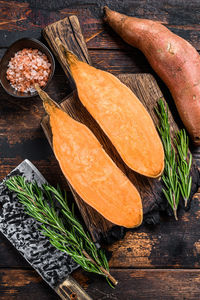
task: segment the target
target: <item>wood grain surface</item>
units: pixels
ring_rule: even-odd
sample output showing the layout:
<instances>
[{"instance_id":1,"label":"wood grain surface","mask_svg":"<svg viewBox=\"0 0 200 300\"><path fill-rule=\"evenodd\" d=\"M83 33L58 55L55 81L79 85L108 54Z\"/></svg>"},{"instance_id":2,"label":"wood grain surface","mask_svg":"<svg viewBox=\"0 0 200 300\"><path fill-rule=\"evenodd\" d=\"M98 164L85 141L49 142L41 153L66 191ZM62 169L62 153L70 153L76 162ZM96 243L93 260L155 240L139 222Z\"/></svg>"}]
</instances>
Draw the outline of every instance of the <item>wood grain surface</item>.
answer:
<instances>
[{"instance_id":1,"label":"wood grain surface","mask_svg":"<svg viewBox=\"0 0 200 300\"><path fill-rule=\"evenodd\" d=\"M199 299L200 270L191 270L187 269L177 270L163 270L159 269L155 270L147 270L136 269L132 270L128 269L113 269L113 274L117 279L121 279L119 285L114 289L104 284L103 280L91 275L87 276L82 272L78 272L73 276L79 279L82 285L89 295L95 300L114 300L118 299L128 300L143 299L141 300L154 299L170 300L173 299L177 300L184 299L190 300L195 299ZM22 270L12 270L2 269L1 272L2 279L0 288L1 300L6 300L35 299L40 298L40 300L58 300L60 299L47 285L43 283L41 278L34 271Z\"/></svg>"},{"instance_id":2,"label":"wood grain surface","mask_svg":"<svg viewBox=\"0 0 200 300\"><path fill-rule=\"evenodd\" d=\"M137 173L128 168L122 160L114 147L95 121L87 111L78 99L76 92L60 103L61 107L72 117L76 120L81 122L87 126L95 135L103 146L103 147L116 164L130 180L135 185L141 196L143 204L143 211L145 215L153 211L152 217L148 216L148 223L150 218L155 219L158 210L163 210L163 200L164 196L162 192L163 185L161 179L156 179L148 178ZM155 112L155 107L157 106L157 102L161 97L166 104L166 102L153 76L149 74L122 74L117 77L132 90L140 100L150 114L156 126L160 124ZM90 206L85 203L68 182L84 220L92 236L94 241L98 241L102 238L105 240L112 234L111 229L114 225L106 220ZM192 172L191 173L193 179L192 196L197 190L200 185L200 180L198 172L193 162ZM47 137L52 146L51 133L48 117L45 117L42 122L42 126ZM169 112L169 120L171 127L172 138L174 138L177 131L178 131L178 127L174 120L170 111Z\"/></svg>"},{"instance_id":3,"label":"wood grain surface","mask_svg":"<svg viewBox=\"0 0 200 300\"><path fill-rule=\"evenodd\" d=\"M73 15L51 24L47 26L43 29L43 34L49 45L51 49L57 58L60 63L70 82L72 87L74 87L73 81L70 75L69 67L66 61L63 57L62 53L54 39L59 38L62 43L66 45L67 49L74 52L75 55L81 60L91 64L91 60L83 37L79 22L77 16Z\"/></svg>"},{"instance_id":4,"label":"wood grain surface","mask_svg":"<svg viewBox=\"0 0 200 300\"><path fill-rule=\"evenodd\" d=\"M138 299L199 299L200 241L200 229L199 224L200 212L199 199L191 201L191 208L186 212L180 208L178 223L172 218L163 213L160 224L155 226L142 226L136 230L128 232L123 240L108 247L112 257L110 261L111 273L119 279L120 285L114 290L110 289L104 280L79 270L74 276L83 287L96 299L126 299L131 300ZM53 0L43 1L21 0L13 1L1 0L0 5L0 58L8 46L16 40L22 37L35 37L45 42L41 35L41 30L44 26L73 14L78 16L93 65L102 69L110 71L114 74L147 72L154 74L143 55L137 50L124 43L102 20L102 8L105 4L123 13L139 17L144 17L162 22L173 31L185 38L200 51L200 34L199 27L200 21L199 6L199 0L186 1L168 0L164 1L118 0L78 0ZM44 113L41 101L38 97L31 99L15 99L8 95L0 87L0 180L25 158L29 158L52 184L61 183L61 187L66 187L64 178L40 126L40 121ZM56 295L27 264L5 238L0 236L0 299L6 300L59 299ZM55 75L47 90L51 97L59 101L68 95L71 90L70 84L60 66L57 62ZM169 93L165 85L156 77L160 88L171 108L174 118L179 122L176 111ZM200 149L192 149L193 156L200 168Z\"/></svg>"},{"instance_id":5,"label":"wood grain surface","mask_svg":"<svg viewBox=\"0 0 200 300\"><path fill-rule=\"evenodd\" d=\"M169 27L172 31L186 39L194 45L200 51L200 38L199 25L200 21L199 8L199 0L192 0L189 2L185 0L181 1L173 0L162 1L154 0L150 1L138 0L135 1L129 0L122 1L118 0L98 0L88 1L82 0L78 1L70 0L50 0L46 1L38 0L37 2L29 0L29 1L20 0L16 1L8 1L4 0L0 2L1 17L0 28L0 40L4 47L8 46L10 42L25 36L31 36L37 38L41 36L41 30L47 25L62 19L70 14L77 14L83 28L83 34L90 48L104 48L113 49L124 48L125 44L121 40L111 29L107 28L102 20L103 14L103 6L105 5L122 13L142 18L151 19L162 23Z\"/></svg>"}]
</instances>

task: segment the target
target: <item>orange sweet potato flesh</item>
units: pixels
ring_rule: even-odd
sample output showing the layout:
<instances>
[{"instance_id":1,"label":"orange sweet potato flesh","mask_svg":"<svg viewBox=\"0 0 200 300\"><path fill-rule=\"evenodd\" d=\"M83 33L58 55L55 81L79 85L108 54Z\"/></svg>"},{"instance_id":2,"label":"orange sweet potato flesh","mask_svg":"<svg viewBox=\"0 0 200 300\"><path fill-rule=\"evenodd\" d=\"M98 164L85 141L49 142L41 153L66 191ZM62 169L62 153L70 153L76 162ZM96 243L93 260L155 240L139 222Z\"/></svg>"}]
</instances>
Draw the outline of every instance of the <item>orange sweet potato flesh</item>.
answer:
<instances>
[{"instance_id":1,"label":"orange sweet potato flesh","mask_svg":"<svg viewBox=\"0 0 200 300\"><path fill-rule=\"evenodd\" d=\"M149 20L130 17L111 10L107 7L105 7L106 20L113 29L129 44L140 49L144 54L153 68L165 83L171 92L180 116L195 145L200 146L200 56L194 47L184 39L176 35L160 23Z\"/></svg>"},{"instance_id":2,"label":"orange sweet potato flesh","mask_svg":"<svg viewBox=\"0 0 200 300\"><path fill-rule=\"evenodd\" d=\"M44 106L46 111L49 115L53 139L53 149L63 173L72 186L82 199L96 210L103 216L114 224L130 228L136 227L141 224L143 216L142 204L140 196L136 188L114 163L104 150L99 142L91 131L84 125L74 120L66 113L60 109L46 93L37 87L40 96L43 100Z\"/></svg>"},{"instance_id":3,"label":"orange sweet potato flesh","mask_svg":"<svg viewBox=\"0 0 200 300\"><path fill-rule=\"evenodd\" d=\"M153 122L146 109L132 91L118 79L110 73L97 69L85 63L78 60L75 55L65 49L61 45L61 48L66 57L70 67L71 73L76 83L79 99L98 123L109 138L126 164L135 171L143 175L154 178L159 177L163 171L164 165L164 156L163 147L160 139Z\"/></svg>"}]
</instances>

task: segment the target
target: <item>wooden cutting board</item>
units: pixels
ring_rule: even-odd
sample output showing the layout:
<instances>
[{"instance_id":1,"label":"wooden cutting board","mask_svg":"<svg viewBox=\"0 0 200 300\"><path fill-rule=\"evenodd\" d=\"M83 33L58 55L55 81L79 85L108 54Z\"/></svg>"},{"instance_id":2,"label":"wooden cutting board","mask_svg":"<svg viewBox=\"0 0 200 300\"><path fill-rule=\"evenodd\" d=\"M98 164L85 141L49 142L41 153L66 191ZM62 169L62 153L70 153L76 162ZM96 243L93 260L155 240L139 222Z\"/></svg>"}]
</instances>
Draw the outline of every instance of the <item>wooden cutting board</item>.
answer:
<instances>
[{"instance_id":1,"label":"wooden cutting board","mask_svg":"<svg viewBox=\"0 0 200 300\"><path fill-rule=\"evenodd\" d=\"M88 126L98 139L106 151L117 165L125 174L136 187L139 191L143 202L143 208L144 214L153 218L155 217L155 212L161 209L163 205L162 180L149 178L136 173L126 166L122 160L114 147L96 122L81 103L78 98L76 91L61 101L60 105L70 116ZM71 79L68 66L64 60L63 62L62 56L55 42L55 37L59 37L69 50L73 51L80 59L92 64L83 38L78 20L76 16L71 16L48 26L44 30L44 35L47 40L49 45L61 64L67 76ZM156 125L159 123L154 109L159 99L165 100L153 76L149 74L122 74L117 77L134 92L144 105L149 112ZM102 237L105 239L112 234L112 231L117 233L118 236L122 229L115 226L104 218L97 212L83 201L72 187L68 183L81 213L94 241L99 241ZM48 139L52 146L52 139L50 125L47 116L43 119L41 124ZM192 193L196 192L198 186L200 185L199 180L199 174L194 163L192 169L193 182L192 189ZM178 127L174 120L169 110L169 119L173 136L178 129Z\"/></svg>"}]
</instances>

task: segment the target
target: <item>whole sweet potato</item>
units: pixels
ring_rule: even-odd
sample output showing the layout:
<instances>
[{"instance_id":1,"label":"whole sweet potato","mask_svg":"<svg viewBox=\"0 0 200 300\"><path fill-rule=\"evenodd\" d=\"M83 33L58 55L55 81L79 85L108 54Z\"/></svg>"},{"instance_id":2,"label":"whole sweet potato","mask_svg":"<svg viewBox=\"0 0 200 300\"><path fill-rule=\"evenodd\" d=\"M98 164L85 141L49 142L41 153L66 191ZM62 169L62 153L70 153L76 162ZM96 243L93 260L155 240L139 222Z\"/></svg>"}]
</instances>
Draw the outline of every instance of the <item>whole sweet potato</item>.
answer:
<instances>
[{"instance_id":1,"label":"whole sweet potato","mask_svg":"<svg viewBox=\"0 0 200 300\"><path fill-rule=\"evenodd\" d=\"M195 145L200 146L200 57L197 51L192 45L182 38L173 33L163 25L154 21L127 16L111 10L107 7L105 7L105 19L114 30L129 44L140 49L145 55L152 67L165 83L169 89L172 95L181 118Z\"/></svg>"}]
</instances>

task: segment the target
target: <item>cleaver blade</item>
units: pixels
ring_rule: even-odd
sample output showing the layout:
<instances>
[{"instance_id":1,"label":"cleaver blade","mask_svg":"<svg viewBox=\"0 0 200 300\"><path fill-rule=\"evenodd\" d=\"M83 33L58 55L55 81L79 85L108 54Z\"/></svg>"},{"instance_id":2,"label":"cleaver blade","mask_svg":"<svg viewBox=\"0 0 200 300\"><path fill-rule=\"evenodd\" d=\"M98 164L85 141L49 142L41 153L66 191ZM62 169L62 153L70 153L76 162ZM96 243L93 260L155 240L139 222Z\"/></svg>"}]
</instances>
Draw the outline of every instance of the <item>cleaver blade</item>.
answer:
<instances>
[{"instance_id":1,"label":"cleaver blade","mask_svg":"<svg viewBox=\"0 0 200 300\"><path fill-rule=\"evenodd\" d=\"M15 193L9 191L4 183L5 179L0 185L0 230L2 233L13 245L27 261L40 275L57 293L62 298L60 299L93 300L69 274L80 266L68 255L60 251L50 244L49 240L40 231L40 223L25 213L23 206L19 201ZM16 175L22 175L29 181L36 181L40 186L47 182L40 172L38 170L30 161L26 159L11 172L6 178Z\"/></svg>"}]
</instances>

